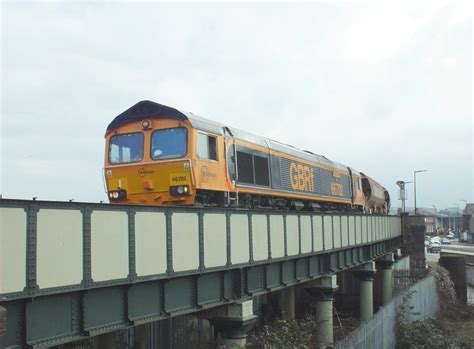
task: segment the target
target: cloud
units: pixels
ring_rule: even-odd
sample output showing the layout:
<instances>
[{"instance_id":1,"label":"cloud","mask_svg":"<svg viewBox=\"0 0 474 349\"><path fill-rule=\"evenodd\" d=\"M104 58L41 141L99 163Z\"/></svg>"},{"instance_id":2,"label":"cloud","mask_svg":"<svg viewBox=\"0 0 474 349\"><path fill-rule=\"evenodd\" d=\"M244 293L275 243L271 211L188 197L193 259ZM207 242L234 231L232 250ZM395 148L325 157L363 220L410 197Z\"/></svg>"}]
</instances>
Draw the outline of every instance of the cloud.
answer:
<instances>
[{"instance_id":1,"label":"cloud","mask_svg":"<svg viewBox=\"0 0 474 349\"><path fill-rule=\"evenodd\" d=\"M2 3L1 160L2 171L0 192L9 197L30 197L39 192L44 198L94 200L105 199L100 175L104 154L103 136L105 128L113 117L140 100L149 99L185 110L246 130L322 154L363 171L382 182L397 198L395 180L410 178L413 170L422 167L429 169L420 181L420 204L446 206L459 199L473 200L472 85L472 22L469 14L470 2L418 1L407 3L352 2L229 4L97 3Z\"/></svg>"}]
</instances>

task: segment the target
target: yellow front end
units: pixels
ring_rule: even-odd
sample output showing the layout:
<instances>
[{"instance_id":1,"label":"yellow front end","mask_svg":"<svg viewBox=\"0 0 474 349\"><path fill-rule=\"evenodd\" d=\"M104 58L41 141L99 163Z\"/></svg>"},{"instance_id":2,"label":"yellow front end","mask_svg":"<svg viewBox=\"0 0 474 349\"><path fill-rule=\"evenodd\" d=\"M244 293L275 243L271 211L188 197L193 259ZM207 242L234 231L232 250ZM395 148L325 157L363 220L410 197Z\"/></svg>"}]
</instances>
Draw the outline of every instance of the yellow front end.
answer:
<instances>
[{"instance_id":1,"label":"yellow front end","mask_svg":"<svg viewBox=\"0 0 474 349\"><path fill-rule=\"evenodd\" d=\"M128 123L108 132L106 136L106 154L104 172L107 188L108 196L111 203L126 204L155 205L191 205L195 203L196 189L191 160L194 155L192 141L193 130L188 123L170 119L161 119L159 120L144 120Z\"/></svg>"},{"instance_id":2,"label":"yellow front end","mask_svg":"<svg viewBox=\"0 0 474 349\"><path fill-rule=\"evenodd\" d=\"M105 169L105 174L110 201L118 203L127 204L160 205L189 204L193 204L195 199L195 188L193 175L191 169L191 162L188 160L175 160L177 161L164 162L152 164L138 164L126 166L118 166L110 167ZM114 198L114 193L118 193L117 198Z\"/></svg>"}]
</instances>

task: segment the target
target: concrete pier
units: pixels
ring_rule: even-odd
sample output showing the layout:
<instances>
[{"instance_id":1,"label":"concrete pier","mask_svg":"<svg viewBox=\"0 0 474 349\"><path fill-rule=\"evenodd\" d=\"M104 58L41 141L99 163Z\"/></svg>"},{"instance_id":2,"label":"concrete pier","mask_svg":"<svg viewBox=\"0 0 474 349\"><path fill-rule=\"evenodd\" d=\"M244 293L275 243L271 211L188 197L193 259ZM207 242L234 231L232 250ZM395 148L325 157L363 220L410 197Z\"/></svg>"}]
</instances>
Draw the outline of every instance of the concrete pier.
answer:
<instances>
[{"instance_id":1,"label":"concrete pier","mask_svg":"<svg viewBox=\"0 0 474 349\"><path fill-rule=\"evenodd\" d=\"M381 278L382 298L382 305L387 304L392 299L393 291L393 277L392 273L393 267L394 262L392 254L389 254L376 261L377 266L381 269L381 274L382 274Z\"/></svg>"},{"instance_id":2,"label":"concrete pier","mask_svg":"<svg viewBox=\"0 0 474 349\"><path fill-rule=\"evenodd\" d=\"M325 347L331 345L334 341L333 314L333 309L334 293L338 288L335 274L334 276L324 277L316 280L314 291L317 295L316 309L319 325L319 330L317 340L318 347Z\"/></svg>"},{"instance_id":3,"label":"concrete pier","mask_svg":"<svg viewBox=\"0 0 474 349\"><path fill-rule=\"evenodd\" d=\"M257 319L253 312L253 300L247 300L223 307L217 311L216 315L211 316L209 320L214 327L218 332L222 340L223 348L228 349L245 348L247 341L247 337L249 332L253 327Z\"/></svg>"},{"instance_id":4,"label":"concrete pier","mask_svg":"<svg viewBox=\"0 0 474 349\"><path fill-rule=\"evenodd\" d=\"M360 310L359 315L360 321L366 321L370 320L373 316L373 281L375 273L374 264L375 263L371 262L363 265L354 271L355 275L359 280L360 284Z\"/></svg>"}]
</instances>

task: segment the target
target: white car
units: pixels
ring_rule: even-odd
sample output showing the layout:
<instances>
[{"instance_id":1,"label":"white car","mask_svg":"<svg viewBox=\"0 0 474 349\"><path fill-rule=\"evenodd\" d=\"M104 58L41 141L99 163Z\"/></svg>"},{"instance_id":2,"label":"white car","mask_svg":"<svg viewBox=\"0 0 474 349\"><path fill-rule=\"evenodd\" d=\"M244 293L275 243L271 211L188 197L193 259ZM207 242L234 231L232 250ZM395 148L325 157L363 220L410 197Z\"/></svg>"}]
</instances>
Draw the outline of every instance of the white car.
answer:
<instances>
[{"instance_id":1,"label":"white car","mask_svg":"<svg viewBox=\"0 0 474 349\"><path fill-rule=\"evenodd\" d=\"M429 246L428 247L428 253L439 253L441 250L441 243L439 242L431 242Z\"/></svg>"}]
</instances>

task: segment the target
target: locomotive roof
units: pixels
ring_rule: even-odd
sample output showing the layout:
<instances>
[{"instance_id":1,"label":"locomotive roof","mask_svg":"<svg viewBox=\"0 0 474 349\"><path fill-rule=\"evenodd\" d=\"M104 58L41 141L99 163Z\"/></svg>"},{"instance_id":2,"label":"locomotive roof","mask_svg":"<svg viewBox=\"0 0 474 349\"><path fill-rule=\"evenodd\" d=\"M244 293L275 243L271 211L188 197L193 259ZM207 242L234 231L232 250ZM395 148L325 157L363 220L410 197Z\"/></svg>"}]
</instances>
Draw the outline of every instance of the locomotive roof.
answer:
<instances>
[{"instance_id":1,"label":"locomotive roof","mask_svg":"<svg viewBox=\"0 0 474 349\"><path fill-rule=\"evenodd\" d=\"M108 131L126 123L147 118L171 118L183 121L188 120L194 128L211 133L222 135L225 127L229 130L234 138L290 155L343 170L347 170L347 166L330 160L324 156L301 150L289 145L244 131L218 123L188 112L184 112L174 108L147 100L139 102L114 118L107 128Z\"/></svg>"},{"instance_id":2,"label":"locomotive roof","mask_svg":"<svg viewBox=\"0 0 474 349\"><path fill-rule=\"evenodd\" d=\"M114 118L107 128L108 131L129 122L150 118L170 118L184 121L188 120L191 122L192 126L198 129L219 134L223 134L224 125L206 119L198 116L192 113L184 112L174 108L147 100L145 100L137 103Z\"/></svg>"}]
</instances>

